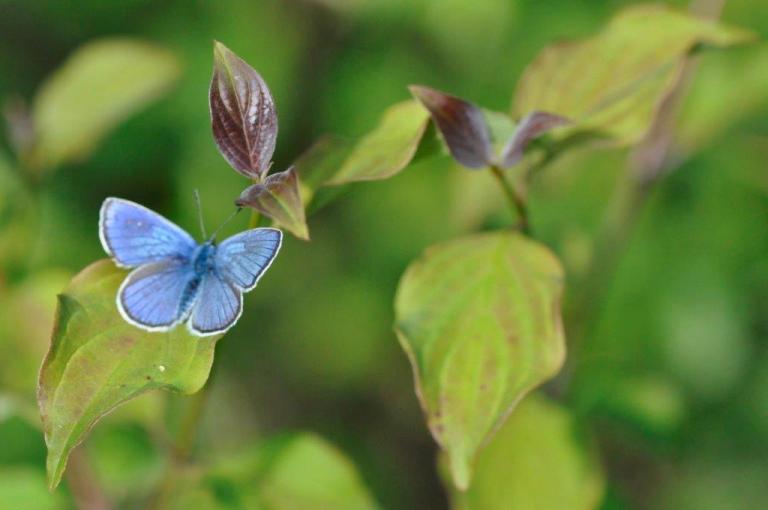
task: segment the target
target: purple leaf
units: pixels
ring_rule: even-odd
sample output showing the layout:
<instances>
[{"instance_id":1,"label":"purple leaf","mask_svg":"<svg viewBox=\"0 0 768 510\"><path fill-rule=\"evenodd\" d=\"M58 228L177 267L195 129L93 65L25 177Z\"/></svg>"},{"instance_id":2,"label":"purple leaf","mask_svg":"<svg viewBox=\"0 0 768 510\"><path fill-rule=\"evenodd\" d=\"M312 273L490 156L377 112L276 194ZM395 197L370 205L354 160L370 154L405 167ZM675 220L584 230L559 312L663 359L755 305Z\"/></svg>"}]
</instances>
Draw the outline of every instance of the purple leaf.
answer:
<instances>
[{"instance_id":1,"label":"purple leaf","mask_svg":"<svg viewBox=\"0 0 768 510\"><path fill-rule=\"evenodd\" d=\"M275 147L278 128L277 114L272 96L265 82L256 71L221 43L214 42L214 70L210 88L209 97L213 136L221 154L236 171L249 178L260 181L268 171Z\"/></svg>"},{"instance_id":2,"label":"purple leaf","mask_svg":"<svg viewBox=\"0 0 768 510\"><path fill-rule=\"evenodd\" d=\"M428 87L413 85L409 88L414 97L422 103L430 113L438 129L441 133L454 159L464 166L471 168L483 168L491 164L492 152L489 131L484 117L480 109L471 103Z\"/></svg>"},{"instance_id":3,"label":"purple leaf","mask_svg":"<svg viewBox=\"0 0 768 510\"><path fill-rule=\"evenodd\" d=\"M522 159L525 150L530 141L550 130L570 123L569 119L557 115L541 111L534 111L525 116L520 122L501 153L500 164L501 168L510 168Z\"/></svg>"},{"instance_id":4,"label":"purple leaf","mask_svg":"<svg viewBox=\"0 0 768 510\"><path fill-rule=\"evenodd\" d=\"M300 239L309 240L309 235L306 223L304 206L301 198L299 182L297 173L293 166L286 171L269 175L262 183L254 184L245 189L234 203L239 207L249 207L256 210L275 221L276 224L283 227Z\"/></svg>"}]
</instances>

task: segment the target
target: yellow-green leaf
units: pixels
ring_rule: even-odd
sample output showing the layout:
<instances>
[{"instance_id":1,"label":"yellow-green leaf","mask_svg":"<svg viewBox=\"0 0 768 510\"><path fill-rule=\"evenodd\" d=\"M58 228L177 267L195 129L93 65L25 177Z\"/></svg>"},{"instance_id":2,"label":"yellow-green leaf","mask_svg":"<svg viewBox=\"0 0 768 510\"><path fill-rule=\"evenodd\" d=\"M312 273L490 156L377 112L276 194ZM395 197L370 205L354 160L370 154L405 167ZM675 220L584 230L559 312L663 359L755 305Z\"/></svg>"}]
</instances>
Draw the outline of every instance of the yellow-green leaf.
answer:
<instances>
[{"instance_id":1,"label":"yellow-green leaf","mask_svg":"<svg viewBox=\"0 0 768 510\"><path fill-rule=\"evenodd\" d=\"M557 258L544 246L515 232L497 232L474 235L431 247L409 267L400 282L395 302L396 328L400 342L410 359L415 375L417 390L431 433L448 455L454 480L458 487L466 489L470 483L472 463L478 452L525 394L557 373L563 362L565 350L560 311L563 271Z\"/></svg>"},{"instance_id":2,"label":"yellow-green leaf","mask_svg":"<svg viewBox=\"0 0 768 510\"><path fill-rule=\"evenodd\" d=\"M127 272L118 268L109 260L102 260L91 265L78 274L60 296L50 349L44 361L39 377L38 398L48 452L47 468L50 487L55 487L61 479L70 451L83 440L90 428L104 415L122 403L148 390L162 388L187 393L197 392L207 380L213 359L215 343L221 336L203 337L192 336L183 325L165 333L150 333L129 324L120 316L116 306L117 291Z\"/></svg>"},{"instance_id":3,"label":"yellow-green leaf","mask_svg":"<svg viewBox=\"0 0 768 510\"><path fill-rule=\"evenodd\" d=\"M22 395L33 395L37 382L37 373L40 363L48 348L56 304L56 293L60 291L73 276L68 271L48 269L34 273L15 286L5 289L0 288L0 387L8 391L14 391Z\"/></svg>"},{"instance_id":4,"label":"yellow-green leaf","mask_svg":"<svg viewBox=\"0 0 768 510\"><path fill-rule=\"evenodd\" d=\"M0 502L3 508L12 508L28 510L64 510L73 508L71 500L60 492L51 493L47 490L44 473L40 470L35 468L19 466L18 467L2 466L0 470Z\"/></svg>"},{"instance_id":5,"label":"yellow-green leaf","mask_svg":"<svg viewBox=\"0 0 768 510\"><path fill-rule=\"evenodd\" d=\"M326 510L372 510L378 507L352 462L338 449L321 437L308 433L291 433L272 438L261 444L242 448L235 454L223 458L204 475L209 483L196 482L197 487L206 486L226 487L229 493L237 493L241 508L268 510ZM222 505L228 509L232 505Z\"/></svg>"},{"instance_id":6,"label":"yellow-green leaf","mask_svg":"<svg viewBox=\"0 0 768 510\"><path fill-rule=\"evenodd\" d=\"M456 510L560 510L591 510L599 507L605 490L604 476L588 442L567 410L539 395L533 394L525 399L478 457L472 486L465 493L452 489L452 507Z\"/></svg>"},{"instance_id":7,"label":"yellow-green leaf","mask_svg":"<svg viewBox=\"0 0 768 510\"><path fill-rule=\"evenodd\" d=\"M578 133L591 133L619 144L632 144L641 139L650 126L660 103L677 81L686 55L699 45L724 47L750 40L750 32L707 20L661 5L637 5L622 11L597 35L579 41L554 44L544 49L525 71L516 91L512 114L518 119L537 109L566 117L574 122L574 126L558 131L563 138Z\"/></svg>"},{"instance_id":8,"label":"yellow-green leaf","mask_svg":"<svg viewBox=\"0 0 768 510\"><path fill-rule=\"evenodd\" d=\"M411 100L395 104L386 110L378 126L359 141L338 171L325 183L329 185L337 185L360 181L380 180L388 178L403 170L410 162L417 150L427 125L429 114L418 102Z\"/></svg>"},{"instance_id":9,"label":"yellow-green leaf","mask_svg":"<svg viewBox=\"0 0 768 510\"><path fill-rule=\"evenodd\" d=\"M338 450L317 436L304 434L293 438L282 448L270 464L258 486L265 508L272 510L289 510L293 509L320 510L333 508L339 510L370 510L378 508L365 488L353 464Z\"/></svg>"},{"instance_id":10,"label":"yellow-green leaf","mask_svg":"<svg viewBox=\"0 0 768 510\"><path fill-rule=\"evenodd\" d=\"M91 42L77 49L58 70L51 75L41 88L34 101L33 118L36 140L31 160L35 168L47 168L86 157L107 133L126 118L166 91L179 75L180 67L176 57L170 52L147 42L125 38L112 38Z\"/></svg>"}]
</instances>

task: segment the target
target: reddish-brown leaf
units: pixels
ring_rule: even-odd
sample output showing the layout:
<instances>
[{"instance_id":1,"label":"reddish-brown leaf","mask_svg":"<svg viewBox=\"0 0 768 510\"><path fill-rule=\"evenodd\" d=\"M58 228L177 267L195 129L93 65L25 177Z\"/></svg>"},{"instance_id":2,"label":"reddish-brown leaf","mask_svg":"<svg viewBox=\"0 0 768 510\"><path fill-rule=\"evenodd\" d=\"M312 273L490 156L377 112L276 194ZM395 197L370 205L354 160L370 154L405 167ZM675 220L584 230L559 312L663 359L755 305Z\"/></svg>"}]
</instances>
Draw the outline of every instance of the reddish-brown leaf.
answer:
<instances>
[{"instance_id":1,"label":"reddish-brown leaf","mask_svg":"<svg viewBox=\"0 0 768 510\"><path fill-rule=\"evenodd\" d=\"M267 173L275 147L278 128L277 114L272 96L265 82L256 71L220 42L214 42L214 70L209 93L209 100L213 135L220 152L234 169L245 176L258 181Z\"/></svg>"}]
</instances>

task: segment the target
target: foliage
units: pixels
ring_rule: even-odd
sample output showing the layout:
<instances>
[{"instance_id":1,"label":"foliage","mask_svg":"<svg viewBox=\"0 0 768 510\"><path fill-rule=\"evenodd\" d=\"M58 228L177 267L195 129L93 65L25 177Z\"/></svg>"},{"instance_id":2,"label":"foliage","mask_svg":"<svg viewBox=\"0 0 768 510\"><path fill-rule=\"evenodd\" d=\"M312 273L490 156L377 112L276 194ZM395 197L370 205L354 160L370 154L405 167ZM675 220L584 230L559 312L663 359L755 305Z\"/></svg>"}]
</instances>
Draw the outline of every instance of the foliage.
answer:
<instances>
[{"instance_id":1,"label":"foliage","mask_svg":"<svg viewBox=\"0 0 768 510\"><path fill-rule=\"evenodd\" d=\"M84 158L106 134L128 115L166 91L179 75L179 64L172 53L144 42L127 39L107 39L82 46L41 88L36 97L31 115L34 128L33 152L28 155L30 166L37 168L51 168L70 161ZM90 91L86 96L83 90Z\"/></svg>"},{"instance_id":2,"label":"foliage","mask_svg":"<svg viewBox=\"0 0 768 510\"><path fill-rule=\"evenodd\" d=\"M492 233L463 238L432 247L416 262L411 265L400 283L395 303L398 336L412 363L419 395L433 436L448 454L452 473L458 487L463 490L470 486L471 466L478 451L528 391L554 375L560 368L564 359L564 339L559 310L564 276L559 262L546 248L515 233Z\"/></svg>"},{"instance_id":3,"label":"foliage","mask_svg":"<svg viewBox=\"0 0 768 510\"><path fill-rule=\"evenodd\" d=\"M63 508L92 504L120 508L512 508L655 508L765 506L767 361L760 339L766 330L765 197L765 48L768 8L755 0L727 4L721 15L707 2L680 5L577 5L571 2L343 1L195 3L171 2L148 9L145 1L111 4L80 0L77 10L54 2L10 2L0 24L10 45L0 45L0 92L8 129L0 147L0 445L0 507ZM189 226L195 217L192 189L201 190L205 220L224 219L235 206L251 208L250 227L272 223L308 243L287 239L279 263L247 304L241 321L224 339L191 337L184 328L152 334L122 321L114 297L126 273L104 259L96 234L98 204L107 196L127 196ZM241 215L223 228L232 231L247 228ZM38 396L43 425L36 413L34 391L40 363ZM407 357L415 377L416 397L409 388ZM496 111L512 96L511 113ZM283 433L298 426L313 432Z\"/></svg>"},{"instance_id":4,"label":"foliage","mask_svg":"<svg viewBox=\"0 0 768 510\"><path fill-rule=\"evenodd\" d=\"M115 296L127 273L105 260L93 264L76 276L60 296L50 349L41 369L38 395L48 450L48 470L50 483L53 488L59 483L69 454L98 419L123 402L151 389L164 388L192 394L203 386L210 370L217 336L201 338L194 336L183 327L164 333L147 332L127 323L120 315L115 304Z\"/></svg>"},{"instance_id":5,"label":"foliage","mask_svg":"<svg viewBox=\"0 0 768 510\"><path fill-rule=\"evenodd\" d=\"M605 481L598 462L589 445L585 445L573 417L564 409L540 395L533 394L524 400L506 424L501 428L491 444L479 457L477 464L478 480L467 492L451 489L456 509L474 509L478 510L504 508L514 509L549 508L589 509L597 507L603 497Z\"/></svg>"}]
</instances>

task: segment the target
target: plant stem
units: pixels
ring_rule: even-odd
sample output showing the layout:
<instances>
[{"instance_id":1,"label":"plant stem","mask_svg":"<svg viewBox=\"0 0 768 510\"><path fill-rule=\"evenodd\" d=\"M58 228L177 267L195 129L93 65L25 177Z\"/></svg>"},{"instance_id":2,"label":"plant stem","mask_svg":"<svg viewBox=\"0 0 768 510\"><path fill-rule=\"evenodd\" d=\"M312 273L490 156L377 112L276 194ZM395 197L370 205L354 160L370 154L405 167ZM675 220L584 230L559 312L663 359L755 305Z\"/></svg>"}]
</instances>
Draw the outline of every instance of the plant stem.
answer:
<instances>
[{"instance_id":1,"label":"plant stem","mask_svg":"<svg viewBox=\"0 0 768 510\"><path fill-rule=\"evenodd\" d=\"M257 228L259 226L261 219L261 215L257 210L253 209L251 213L251 216L249 222L249 229Z\"/></svg>"},{"instance_id":2,"label":"plant stem","mask_svg":"<svg viewBox=\"0 0 768 510\"><path fill-rule=\"evenodd\" d=\"M527 206L525 199L518 193L511 183L506 177L502 169L495 165L490 167L491 172L495 176L503 190L508 201L511 207L518 217L518 226L521 231L526 234L530 234L531 231Z\"/></svg>"},{"instance_id":3,"label":"plant stem","mask_svg":"<svg viewBox=\"0 0 768 510\"><path fill-rule=\"evenodd\" d=\"M68 468L66 472L67 481L78 508L82 510L111 510L113 507L101 489L81 445L79 448L75 448L70 455L68 463Z\"/></svg>"},{"instance_id":4,"label":"plant stem","mask_svg":"<svg viewBox=\"0 0 768 510\"><path fill-rule=\"evenodd\" d=\"M152 510L163 510L168 508L178 479L191 460L199 429L205 414L205 410L212 387L215 371L215 362L211 369L208 380L203 388L188 399L188 406L180 424L179 431L173 444L169 447L168 456L168 464L165 474L147 507Z\"/></svg>"}]
</instances>

